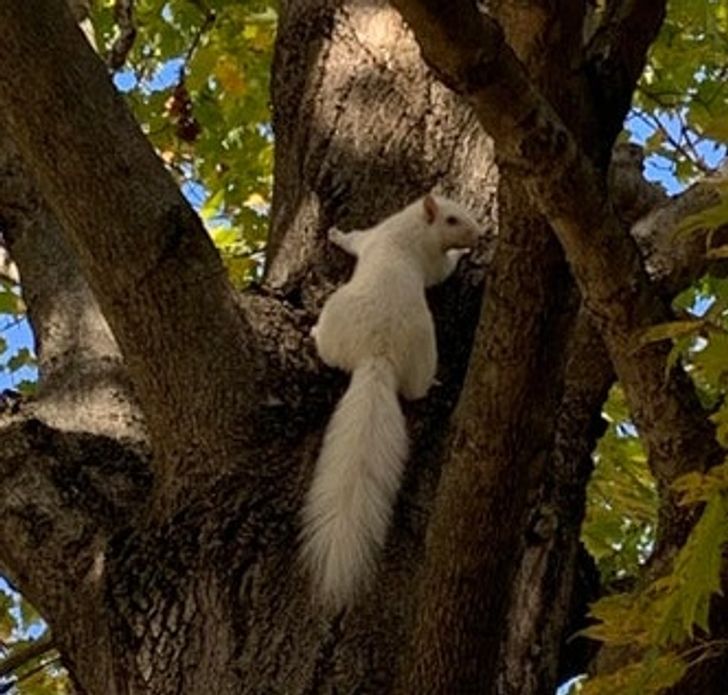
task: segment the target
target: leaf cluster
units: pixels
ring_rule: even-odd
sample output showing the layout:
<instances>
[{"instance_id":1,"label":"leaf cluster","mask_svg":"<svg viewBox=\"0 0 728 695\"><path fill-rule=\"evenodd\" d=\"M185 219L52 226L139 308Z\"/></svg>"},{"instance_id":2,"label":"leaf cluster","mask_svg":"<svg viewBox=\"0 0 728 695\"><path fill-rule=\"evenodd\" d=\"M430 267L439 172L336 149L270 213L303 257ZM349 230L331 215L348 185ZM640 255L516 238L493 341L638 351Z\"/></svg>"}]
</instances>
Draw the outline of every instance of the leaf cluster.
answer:
<instances>
[{"instance_id":1,"label":"leaf cluster","mask_svg":"<svg viewBox=\"0 0 728 695\"><path fill-rule=\"evenodd\" d=\"M262 250L266 242L272 183L273 145L269 99L270 70L277 17L274 0L139 0L135 5L136 38L125 67L115 78L126 95L140 125L205 221L212 234L235 284L243 285L259 273ZM109 52L117 33L111 0L96 5L92 17L101 54Z\"/></svg>"},{"instance_id":2,"label":"leaf cluster","mask_svg":"<svg viewBox=\"0 0 728 695\"><path fill-rule=\"evenodd\" d=\"M597 563L604 585L637 576L653 546L659 500L655 482L647 465L647 457L636 430L629 417L624 395L620 387L615 385L603 410L608 426L594 453L595 469L587 490L587 514L582 527L582 541Z\"/></svg>"},{"instance_id":3,"label":"leaf cluster","mask_svg":"<svg viewBox=\"0 0 728 695\"><path fill-rule=\"evenodd\" d=\"M702 505L702 513L687 541L674 558L670 572L631 592L606 596L592 605L590 615L597 622L580 633L614 647L622 648L631 657L626 665L612 673L590 679L580 692L596 695L611 693L656 693L678 682L692 663L712 655L717 644L710 641L709 610L712 596L721 592L721 575L724 548L728 542L728 462L704 474L691 473L677 480L673 488L681 497L681 504Z\"/></svg>"},{"instance_id":4,"label":"leaf cluster","mask_svg":"<svg viewBox=\"0 0 728 695\"><path fill-rule=\"evenodd\" d=\"M724 145L728 138L728 69L725 57L728 52L728 0L670 0L666 19L657 40L651 48L648 65L641 79L633 104L635 118L652 131L645 144L647 154L655 155L659 166L672 171L679 181L688 182L709 171L716 152L726 154Z\"/></svg>"},{"instance_id":5,"label":"leaf cluster","mask_svg":"<svg viewBox=\"0 0 728 695\"><path fill-rule=\"evenodd\" d=\"M6 660L20 656L39 639L43 638L48 629L35 609L24 597L14 590L0 577L0 674L0 693L10 693L14 695L66 695L72 693L67 672L59 664L57 652L53 648L25 659L19 659L17 666L7 673L3 673Z\"/></svg>"}]
</instances>

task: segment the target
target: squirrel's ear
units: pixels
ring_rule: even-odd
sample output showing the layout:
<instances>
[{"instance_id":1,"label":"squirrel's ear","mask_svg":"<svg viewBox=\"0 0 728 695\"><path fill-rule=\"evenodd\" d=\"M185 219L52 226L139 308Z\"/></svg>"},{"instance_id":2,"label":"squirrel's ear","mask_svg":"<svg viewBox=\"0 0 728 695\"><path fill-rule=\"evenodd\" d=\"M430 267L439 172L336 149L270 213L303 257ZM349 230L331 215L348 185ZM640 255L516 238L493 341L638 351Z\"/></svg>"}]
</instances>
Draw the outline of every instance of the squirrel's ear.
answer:
<instances>
[{"instance_id":1,"label":"squirrel's ear","mask_svg":"<svg viewBox=\"0 0 728 695\"><path fill-rule=\"evenodd\" d=\"M423 206L427 223L432 224L437 216L439 210L438 205L435 199L429 192L423 199Z\"/></svg>"}]
</instances>

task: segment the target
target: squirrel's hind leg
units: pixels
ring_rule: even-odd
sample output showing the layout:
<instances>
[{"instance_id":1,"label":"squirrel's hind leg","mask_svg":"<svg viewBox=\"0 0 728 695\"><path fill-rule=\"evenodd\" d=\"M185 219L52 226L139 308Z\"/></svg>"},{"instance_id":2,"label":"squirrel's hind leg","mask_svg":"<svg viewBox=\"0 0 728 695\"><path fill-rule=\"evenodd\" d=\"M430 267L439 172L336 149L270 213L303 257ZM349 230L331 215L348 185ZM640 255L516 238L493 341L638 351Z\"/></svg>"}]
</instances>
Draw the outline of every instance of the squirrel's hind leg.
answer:
<instances>
[{"instance_id":1,"label":"squirrel's hind leg","mask_svg":"<svg viewBox=\"0 0 728 695\"><path fill-rule=\"evenodd\" d=\"M437 351L434 331L431 327L425 334L420 335L420 339L412 342L416 347L408 352L407 361L403 366L401 375L399 392L406 400L417 400L425 397L431 387L436 383Z\"/></svg>"}]
</instances>

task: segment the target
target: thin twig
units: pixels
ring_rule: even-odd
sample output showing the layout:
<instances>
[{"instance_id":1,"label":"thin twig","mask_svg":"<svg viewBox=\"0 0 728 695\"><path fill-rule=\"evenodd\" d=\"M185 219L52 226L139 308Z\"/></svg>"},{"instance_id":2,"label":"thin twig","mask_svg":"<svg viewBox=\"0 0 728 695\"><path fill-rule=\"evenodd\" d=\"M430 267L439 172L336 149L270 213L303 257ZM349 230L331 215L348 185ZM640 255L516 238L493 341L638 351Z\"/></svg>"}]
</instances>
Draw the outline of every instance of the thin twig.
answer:
<instances>
[{"instance_id":1,"label":"thin twig","mask_svg":"<svg viewBox=\"0 0 728 695\"><path fill-rule=\"evenodd\" d=\"M692 138L691 132L693 132L681 112L677 112L677 116L680 122L681 128L681 136L684 140L687 146L693 154L698 167L705 173L711 173L713 170L706 164L704 159L697 150L696 144Z\"/></svg>"},{"instance_id":2,"label":"thin twig","mask_svg":"<svg viewBox=\"0 0 728 695\"><path fill-rule=\"evenodd\" d=\"M29 661L55 648L50 630L38 639L32 642L22 649L0 660L0 678L3 678L25 664Z\"/></svg>"},{"instance_id":3,"label":"thin twig","mask_svg":"<svg viewBox=\"0 0 728 695\"><path fill-rule=\"evenodd\" d=\"M205 19L196 32L188 48L180 68L179 76L180 82L183 82L190 62L200 42L202 37L210 28L214 23L216 19L216 12L212 9L205 10L201 3L193 2L199 9L205 13Z\"/></svg>"},{"instance_id":4,"label":"thin twig","mask_svg":"<svg viewBox=\"0 0 728 695\"><path fill-rule=\"evenodd\" d=\"M25 315L23 315L9 320L0 327L0 332L8 331L16 327L22 323L26 319Z\"/></svg>"},{"instance_id":5,"label":"thin twig","mask_svg":"<svg viewBox=\"0 0 728 695\"><path fill-rule=\"evenodd\" d=\"M107 62L111 70L115 72L121 68L126 61L127 57L133 46L136 36L136 28L134 24L134 0L116 0L114 7L114 18L120 32L110 50Z\"/></svg>"},{"instance_id":6,"label":"thin twig","mask_svg":"<svg viewBox=\"0 0 728 695\"><path fill-rule=\"evenodd\" d=\"M706 174L712 173L714 170L709 167L698 157L694 157L692 153L682 145L680 141L675 139L664 125L659 118L651 114L645 114L645 112L639 110L635 110L635 114L645 123L650 126L659 130L667 142L680 154L693 164L697 168L701 171Z\"/></svg>"},{"instance_id":7,"label":"thin twig","mask_svg":"<svg viewBox=\"0 0 728 695\"><path fill-rule=\"evenodd\" d=\"M5 686L0 686L0 693L4 693L9 692L10 688L14 687L19 683L28 679L47 668L47 667L61 662L60 655L42 663L29 671L14 679L14 681Z\"/></svg>"}]
</instances>

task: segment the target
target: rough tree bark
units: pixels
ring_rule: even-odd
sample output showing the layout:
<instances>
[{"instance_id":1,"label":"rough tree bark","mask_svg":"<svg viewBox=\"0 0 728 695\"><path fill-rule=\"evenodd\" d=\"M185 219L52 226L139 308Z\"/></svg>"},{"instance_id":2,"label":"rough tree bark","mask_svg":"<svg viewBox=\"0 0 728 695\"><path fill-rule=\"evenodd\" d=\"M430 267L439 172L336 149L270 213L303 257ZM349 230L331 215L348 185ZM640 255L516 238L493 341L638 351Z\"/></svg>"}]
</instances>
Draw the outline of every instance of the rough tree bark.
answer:
<instances>
[{"instance_id":1,"label":"rough tree bark","mask_svg":"<svg viewBox=\"0 0 728 695\"><path fill-rule=\"evenodd\" d=\"M424 64L412 34L384 0L282 0L274 66L275 190L265 283L239 297L232 293L210 241L136 127L62 0L30 0L18 6L0 6L0 226L23 281L41 364L39 398L0 420L0 572L10 577L45 615L79 691L91 695L132 693L384 693L398 683L404 692L541 694L585 665L577 650L563 645L583 613L589 582L581 582L578 537L591 449L599 431L599 409L614 375L598 324L617 369L629 377L637 368L627 358L608 296L582 307L559 244L546 220L555 208L536 204L543 167L527 177L511 146L494 148L481 127L488 109L470 106L444 86ZM327 621L313 611L295 556L298 511L327 418L345 380L319 364L307 333L325 296L350 270L350 261L324 243L327 227L366 227L431 188L464 201L496 234L431 298L438 329L441 387L405 410L414 445L394 525L374 588L356 609ZM607 85L620 96L605 122L586 126L602 106L584 97L580 79L561 87L575 56L558 48L581 33L582 3L557 2L566 21L554 21L552 3L534 2L523 15L509 3L493 3L508 40L558 114L593 160L605 169L625 87L618 81ZM588 74L600 84L606 44L627 50L625 80L634 77L633 37L623 46L625 16L615 11L593 42ZM645 394L634 388L649 426L653 397L673 407L674 393ZM577 281L590 297L593 268L576 249ZM569 239L581 243L578 223L559 235L570 259ZM660 461L669 442L661 429L652 438ZM642 60L649 32L638 33L636 61ZM688 275L684 265L664 271L669 280Z\"/></svg>"}]
</instances>

